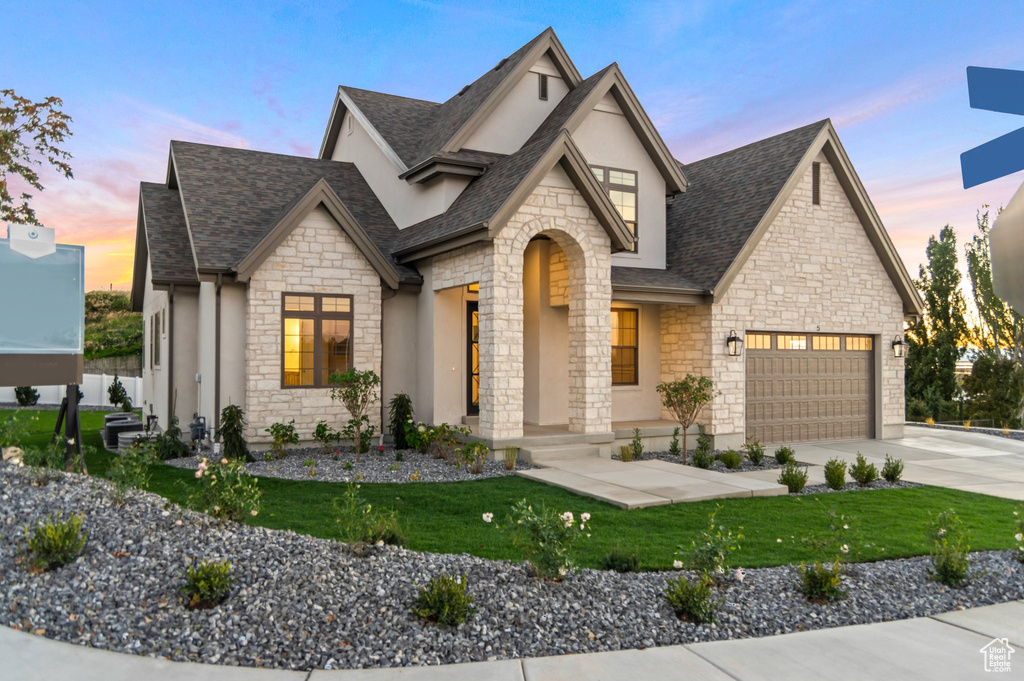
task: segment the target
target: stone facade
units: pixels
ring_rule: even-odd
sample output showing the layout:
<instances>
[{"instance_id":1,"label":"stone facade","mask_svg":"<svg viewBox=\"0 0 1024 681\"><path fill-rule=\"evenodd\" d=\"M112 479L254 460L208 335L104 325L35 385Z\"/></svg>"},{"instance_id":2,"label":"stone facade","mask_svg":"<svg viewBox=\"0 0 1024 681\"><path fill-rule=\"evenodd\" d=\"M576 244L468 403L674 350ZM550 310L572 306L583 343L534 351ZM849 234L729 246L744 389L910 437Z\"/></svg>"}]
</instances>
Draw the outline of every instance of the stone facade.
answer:
<instances>
[{"instance_id":1,"label":"stone facade","mask_svg":"<svg viewBox=\"0 0 1024 681\"><path fill-rule=\"evenodd\" d=\"M874 392L881 397L881 422L876 421L876 437L897 435L904 419L904 360L895 358L887 342L903 330L903 303L829 163L820 155L821 169L820 205L812 204L812 182L810 169L800 181L720 302L712 307L710 336L703 345L712 351L712 377L722 396L713 402L711 424L717 440L726 441L729 446L742 443L745 426L745 359L729 357L724 342L730 330L736 329L741 336L749 330L868 334L875 336L875 352L881 363L881 389Z\"/></svg>"},{"instance_id":2,"label":"stone facade","mask_svg":"<svg viewBox=\"0 0 1024 681\"><path fill-rule=\"evenodd\" d=\"M282 293L325 293L353 295L352 347L354 367L361 370L372 369L381 375L381 282L378 274L327 211L320 207L308 215L252 275L248 287L247 388L246 411L248 426L246 437L252 441L266 441L270 438L263 430L273 423L293 420L301 439L309 440L318 420L325 419L333 426L341 428L350 417L342 405L331 401L328 388L282 388ZM368 414L371 422L380 433L380 401L369 407Z\"/></svg>"},{"instance_id":3,"label":"stone facade","mask_svg":"<svg viewBox=\"0 0 1024 681\"><path fill-rule=\"evenodd\" d=\"M551 249L548 268L549 274L549 303L552 307L569 305L568 287L569 283L569 267L567 257L562 249L555 242Z\"/></svg>"},{"instance_id":4,"label":"stone facade","mask_svg":"<svg viewBox=\"0 0 1024 681\"><path fill-rule=\"evenodd\" d=\"M712 321L712 310L710 306L666 305L661 306L660 318L661 340L661 369L662 381L668 382L682 379L688 373L700 376L711 376L712 354L710 344ZM697 423L709 424L711 419L710 407L706 407L698 416ZM665 419L675 419L674 415L663 408L662 415Z\"/></svg>"},{"instance_id":5,"label":"stone facade","mask_svg":"<svg viewBox=\"0 0 1024 681\"><path fill-rule=\"evenodd\" d=\"M490 243L480 243L465 246L437 256L431 261L432 267L432 289L436 291L456 287L464 286L478 282L487 262L491 248Z\"/></svg>"}]
</instances>

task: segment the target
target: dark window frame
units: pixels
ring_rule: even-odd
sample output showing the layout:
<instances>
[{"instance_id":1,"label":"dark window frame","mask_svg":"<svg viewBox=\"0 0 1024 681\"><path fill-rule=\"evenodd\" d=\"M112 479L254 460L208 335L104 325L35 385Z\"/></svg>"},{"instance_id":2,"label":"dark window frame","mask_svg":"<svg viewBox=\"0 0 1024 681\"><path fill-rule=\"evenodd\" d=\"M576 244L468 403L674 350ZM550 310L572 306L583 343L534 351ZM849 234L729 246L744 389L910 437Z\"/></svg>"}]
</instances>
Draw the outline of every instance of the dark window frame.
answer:
<instances>
[{"instance_id":1,"label":"dark window frame","mask_svg":"<svg viewBox=\"0 0 1024 681\"><path fill-rule=\"evenodd\" d=\"M281 294L280 359L280 383L282 389L321 389L330 387L329 383L321 381L322 369L322 321L327 320L349 320L349 358L347 370L354 366L354 343L355 327L354 318L355 308L353 294L312 293L287 291ZM314 323L313 336L313 384L287 385L285 379L285 340L287 319L312 319ZM312 297L314 302L313 311L286 310L286 299L290 296ZM323 312L323 299L347 299L349 303L349 312Z\"/></svg>"},{"instance_id":2,"label":"dark window frame","mask_svg":"<svg viewBox=\"0 0 1024 681\"><path fill-rule=\"evenodd\" d=\"M590 165L591 171L602 170L602 177L594 177L609 196L612 190L630 193L634 194L634 220L630 221L623 219L628 228L632 223L632 233L634 240L630 252L639 254L639 172L634 170L598 165ZM628 173L634 176L635 181L633 186L626 185L610 182L610 172L617 172Z\"/></svg>"},{"instance_id":3,"label":"dark window frame","mask_svg":"<svg viewBox=\"0 0 1024 681\"><path fill-rule=\"evenodd\" d=\"M640 326L640 312L639 308L624 307L614 307L610 310L613 315L620 312L632 312L636 322L635 333L636 343L633 345L611 345L613 357L615 349L631 349L634 351L633 356L633 376L634 380L631 382L616 382L614 376L614 371L612 374L612 387L627 386L639 386L639 348Z\"/></svg>"}]
</instances>

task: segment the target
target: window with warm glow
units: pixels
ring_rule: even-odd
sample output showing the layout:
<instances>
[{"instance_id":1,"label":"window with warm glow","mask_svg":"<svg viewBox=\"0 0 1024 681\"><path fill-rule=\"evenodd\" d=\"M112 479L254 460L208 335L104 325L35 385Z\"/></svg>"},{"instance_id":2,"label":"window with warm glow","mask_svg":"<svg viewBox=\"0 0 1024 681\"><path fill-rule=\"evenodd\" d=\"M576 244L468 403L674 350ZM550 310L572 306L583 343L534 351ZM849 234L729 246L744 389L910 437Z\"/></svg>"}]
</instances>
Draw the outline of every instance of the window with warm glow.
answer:
<instances>
[{"instance_id":1,"label":"window with warm glow","mask_svg":"<svg viewBox=\"0 0 1024 681\"><path fill-rule=\"evenodd\" d=\"M631 251L636 252L638 247L637 214L637 173L632 171L616 169L598 166L591 166L595 176L607 193L635 239Z\"/></svg>"},{"instance_id":2,"label":"window with warm glow","mask_svg":"<svg viewBox=\"0 0 1024 681\"><path fill-rule=\"evenodd\" d=\"M849 351L868 351L872 350L872 337L850 337L849 335L846 339L846 349Z\"/></svg>"},{"instance_id":3,"label":"window with warm glow","mask_svg":"<svg viewBox=\"0 0 1024 681\"><path fill-rule=\"evenodd\" d=\"M638 381L638 310L613 308L611 312L612 326L612 385L636 385Z\"/></svg>"},{"instance_id":4,"label":"window with warm glow","mask_svg":"<svg viewBox=\"0 0 1024 681\"><path fill-rule=\"evenodd\" d=\"M747 333L745 343L748 350L770 350L772 346L770 334L751 333Z\"/></svg>"},{"instance_id":5,"label":"window with warm glow","mask_svg":"<svg viewBox=\"0 0 1024 681\"><path fill-rule=\"evenodd\" d=\"M807 340L806 336L800 335L778 335L778 350L807 350Z\"/></svg>"},{"instance_id":6,"label":"window with warm glow","mask_svg":"<svg viewBox=\"0 0 1024 681\"><path fill-rule=\"evenodd\" d=\"M840 350L840 336L814 336L812 339L812 349L815 350L836 351Z\"/></svg>"},{"instance_id":7,"label":"window with warm glow","mask_svg":"<svg viewBox=\"0 0 1024 681\"><path fill-rule=\"evenodd\" d=\"M351 368L352 346L352 297L321 294L284 294L283 299L283 333L282 386L287 387L325 387L329 385L329 375L334 372L343 372Z\"/></svg>"}]
</instances>

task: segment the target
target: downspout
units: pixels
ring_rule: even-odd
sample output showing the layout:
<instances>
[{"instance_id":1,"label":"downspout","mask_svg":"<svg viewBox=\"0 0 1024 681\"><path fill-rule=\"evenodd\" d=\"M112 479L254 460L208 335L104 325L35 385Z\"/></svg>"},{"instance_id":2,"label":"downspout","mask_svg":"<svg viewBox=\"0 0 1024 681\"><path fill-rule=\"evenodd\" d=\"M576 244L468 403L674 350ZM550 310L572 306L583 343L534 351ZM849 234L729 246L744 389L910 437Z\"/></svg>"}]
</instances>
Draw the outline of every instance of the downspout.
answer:
<instances>
[{"instance_id":1,"label":"downspout","mask_svg":"<svg viewBox=\"0 0 1024 681\"><path fill-rule=\"evenodd\" d=\"M389 288L382 286L380 325L381 351L381 387L382 391L381 398L381 443L383 446L385 429L387 423L385 402L383 393L384 379L384 368L385 364L384 351L385 328L384 325L384 301L388 300L397 296L398 290Z\"/></svg>"},{"instance_id":2,"label":"downspout","mask_svg":"<svg viewBox=\"0 0 1024 681\"><path fill-rule=\"evenodd\" d=\"M216 282L215 325L215 348L214 405L213 432L217 433L219 429L220 403L221 365L221 291L223 278L221 273L217 273Z\"/></svg>"},{"instance_id":3,"label":"downspout","mask_svg":"<svg viewBox=\"0 0 1024 681\"><path fill-rule=\"evenodd\" d=\"M170 427L175 414L174 413L175 406L174 401L174 333L174 300L175 286L173 283L169 285L168 294L168 365L168 420L166 426Z\"/></svg>"}]
</instances>

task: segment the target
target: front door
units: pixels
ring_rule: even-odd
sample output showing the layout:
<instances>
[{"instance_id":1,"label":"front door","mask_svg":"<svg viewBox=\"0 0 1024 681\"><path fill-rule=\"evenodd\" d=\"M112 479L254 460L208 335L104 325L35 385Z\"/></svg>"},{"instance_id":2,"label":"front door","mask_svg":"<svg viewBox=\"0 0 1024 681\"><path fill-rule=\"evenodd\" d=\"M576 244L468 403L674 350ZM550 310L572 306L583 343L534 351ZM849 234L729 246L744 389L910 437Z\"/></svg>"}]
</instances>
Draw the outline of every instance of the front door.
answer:
<instances>
[{"instance_id":1,"label":"front door","mask_svg":"<svg viewBox=\"0 0 1024 681\"><path fill-rule=\"evenodd\" d=\"M467 414L472 415L479 413L479 338L478 301L467 301Z\"/></svg>"}]
</instances>

